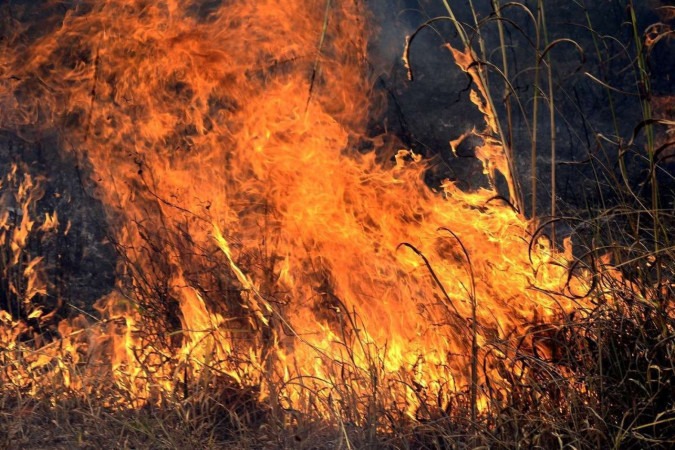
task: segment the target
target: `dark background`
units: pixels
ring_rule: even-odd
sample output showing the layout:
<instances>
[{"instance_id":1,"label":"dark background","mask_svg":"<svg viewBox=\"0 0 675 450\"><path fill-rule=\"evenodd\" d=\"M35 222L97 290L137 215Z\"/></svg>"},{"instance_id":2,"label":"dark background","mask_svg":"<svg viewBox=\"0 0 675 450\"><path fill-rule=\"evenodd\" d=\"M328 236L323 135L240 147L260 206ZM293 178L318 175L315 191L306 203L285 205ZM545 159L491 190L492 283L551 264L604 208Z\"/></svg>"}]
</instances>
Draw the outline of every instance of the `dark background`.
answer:
<instances>
[{"instance_id":1,"label":"dark background","mask_svg":"<svg viewBox=\"0 0 675 450\"><path fill-rule=\"evenodd\" d=\"M635 68L635 45L626 1L562 1L545 1L548 42L561 38L573 39L583 50L583 56L570 44L560 44L550 51L555 103L557 194L559 211L576 213L589 207L603 209L617 202L618 146L605 143L600 149L597 135L628 142L636 126L643 120ZM448 143L473 126L482 127L482 117L470 102L467 77L456 66L450 53L443 46L446 42L462 50L454 25L449 22L436 22L418 33L410 49L410 60L415 77L413 82L408 81L401 61L406 37L431 18L448 15L440 0L399 0L390 2L368 2L380 28L371 45L373 67L390 98L387 123L401 138L404 144L427 156L435 156L436 166L428 178L431 184L446 176L471 189L486 183L480 176L481 165L472 158L471 146L463 146L459 159L451 154ZM524 112L520 113L514 100L513 147L526 204L530 205L530 168L531 138L524 119L532 123L533 71L536 53L530 41L535 39L535 27L523 10L511 7L502 12L512 23L504 23L510 78ZM648 57L653 98L660 97L670 104L670 111L655 112L654 117L673 119L675 83L670 77L675 71L675 38L660 40ZM550 211L551 193L550 120L547 100L539 98L537 166L537 215L545 215ZM497 24L489 19L494 13L490 0L474 1L479 20L488 21L481 29L490 62L502 67ZM642 184L648 168L643 139L639 135L635 146L627 149L626 160L631 187L637 194L649 196L648 187ZM636 1L635 5L640 33L656 21L673 26L673 18L658 8L667 4L659 1ZM658 174L664 207L673 208L675 161L672 157L660 160ZM505 126L504 85L492 72L491 87L500 120ZM470 26L474 24L468 1L450 1L457 19ZM613 90L612 97L618 130L614 126L607 90L587 76L586 71L624 94ZM519 1L536 15L537 1ZM541 88L547 91L546 72L542 70L540 77ZM665 137L666 127L656 129ZM600 205L600 196L610 203Z\"/></svg>"}]
</instances>

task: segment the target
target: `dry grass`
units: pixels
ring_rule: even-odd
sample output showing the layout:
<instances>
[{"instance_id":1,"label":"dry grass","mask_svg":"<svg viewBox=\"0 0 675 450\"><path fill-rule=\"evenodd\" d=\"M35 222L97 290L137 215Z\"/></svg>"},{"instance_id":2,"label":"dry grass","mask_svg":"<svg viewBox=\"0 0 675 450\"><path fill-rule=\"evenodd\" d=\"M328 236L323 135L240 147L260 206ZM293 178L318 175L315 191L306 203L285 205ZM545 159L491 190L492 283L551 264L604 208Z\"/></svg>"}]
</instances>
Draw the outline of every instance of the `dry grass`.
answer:
<instances>
[{"instance_id":1,"label":"dry grass","mask_svg":"<svg viewBox=\"0 0 675 450\"><path fill-rule=\"evenodd\" d=\"M335 379L333 390L352 402L343 404L341 414L325 418L311 411L294 411L273 400L259 401L256 386L241 386L213 372L154 404L137 409L106 406L111 398L126 395L101 382L99 391L71 392L64 386L42 386L38 395L29 395L25 388L0 383L0 447L11 449L71 448L172 449L246 448L367 449L560 448L592 449L671 448L675 447L675 253L666 230L675 229L672 213L648 206L618 179L615 187L620 206L606 207L602 212L589 211L586 219L577 216L572 227L578 251L578 267L593 271L596 282L587 296L593 307L559 318L556 323L531 323L526 334L480 354L474 353L475 371L497 366L500 379L489 379L480 388L488 406L476 413L475 388L453 394L447 401L433 398L424 399L414 418L383 406L376 359L368 373L353 367ZM176 327L175 305L162 296L161 278L154 285L140 276L133 284L142 309L163 332ZM21 300L27 283L21 277L28 259L18 268L10 267L13 256L6 247L3 261L3 286L12 283L23 286L21 293L7 299L8 304L25 305L14 314L24 320L35 309ZM344 377L363 377L357 383L372 390L355 396ZM599 260L609 253L621 276L611 273ZM537 70L551 71L543 57L537 58ZM226 297L234 282L220 279ZM651 161L650 173L656 172L656 160ZM651 186L650 198L657 196L658 190ZM282 386L272 386L271 391L280 391Z\"/></svg>"},{"instance_id":2,"label":"dry grass","mask_svg":"<svg viewBox=\"0 0 675 450\"><path fill-rule=\"evenodd\" d=\"M502 378L482 387L488 398L488 407L472 422L470 391L456 393L447 403L438 404L431 398L419 408L416 420L375 403L366 416L359 416L355 406L350 417L323 418L274 405L271 401L260 403L255 389L241 387L217 375L164 399L160 404L134 409L111 408L103 406L115 392L75 393L57 385L38 398L4 385L0 397L0 445L4 448L126 448L130 449L241 448L348 448L435 449L466 448L672 448L675 442L675 325L673 285L664 284L657 290L639 284L639 280L630 283L598 274L597 304L590 310L560 318L559 323L534 326L516 345L511 357L480 361L480 366L498 361ZM648 288L651 301L644 300ZM377 398L376 391L366 394ZM666 269L672 275L673 265Z\"/></svg>"}]
</instances>

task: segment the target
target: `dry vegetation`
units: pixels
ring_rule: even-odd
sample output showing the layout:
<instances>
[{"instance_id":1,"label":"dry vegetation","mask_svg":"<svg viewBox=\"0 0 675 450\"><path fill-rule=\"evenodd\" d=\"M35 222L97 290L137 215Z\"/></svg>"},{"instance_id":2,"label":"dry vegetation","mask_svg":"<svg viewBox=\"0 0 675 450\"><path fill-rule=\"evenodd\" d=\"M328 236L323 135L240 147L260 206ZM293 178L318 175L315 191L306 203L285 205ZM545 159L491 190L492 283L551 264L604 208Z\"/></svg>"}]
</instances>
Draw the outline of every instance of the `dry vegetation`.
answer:
<instances>
[{"instance_id":1,"label":"dry vegetation","mask_svg":"<svg viewBox=\"0 0 675 450\"><path fill-rule=\"evenodd\" d=\"M655 177L645 179L644 192L636 193L620 171L613 187L617 201L599 211L593 208L543 223L533 235L533 240L565 221L573 231L575 261L568 269L571 274L583 271L593 280L587 293L566 292L562 295L584 297L588 306L547 323L531 322L523 336L488 349L473 361L479 373L495 367L501 377L481 385L482 408L476 408L476 393L470 387L449 396L449 400L427 397L418 389L421 403L414 417L388 407L381 398L387 387L378 385L379 362L374 355L368 372L350 367L335 375L334 391L343 403L328 416L308 408L305 412L289 408L283 401L259 401L256 387L244 387L218 371L203 371L198 378L179 383L175 391L139 408L120 408L113 399L125 396L108 380L90 380L86 387L73 389L59 377L37 389L33 383L45 383L40 374L54 368L74 379L85 369L86 361L73 361L69 351L38 364L34 358L58 331L40 329L34 320L51 311L49 282L31 276L40 267L39 250L50 243L50 218L36 207L43 193L24 167L16 166L3 183L17 205L9 209L7 198L0 226L2 245L0 257L2 341L16 343L0 352L0 370L9 375L1 380L16 379L17 363L34 364L30 382L0 384L0 447L11 449L92 448L160 449L169 448L445 449L458 448L674 448L675 442L675 250L673 246L674 212L659 203L660 189ZM650 175L662 170L669 143L661 139L658 118L651 115L648 91L639 93L644 107L643 123L635 125L635 142L614 141L620 158L637 146L646 147ZM162 280L131 279L139 309L159 329L172 313L162 301ZM547 101L551 73L544 53L537 53L537 73L541 72L540 107L555 109L554 101ZM625 48L635 56L634 67L643 88L649 86L648 49ZM543 1L531 11L540 32L546 25L541 22ZM363 394L349 391L354 377L371 390ZM636 30L634 45L645 42L634 17L626 18ZM102 329L120 319L110 316L93 325ZM358 314L346 314L351 322L346 328L358 328ZM146 328L148 343L156 339L154 328ZM534 51L556 47L542 40ZM149 359L139 361L149 374L153 369ZM465 45L482 36L470 36L464 27ZM281 392L283 386L271 386L272 391ZM503 112L509 116L515 113L507 107ZM510 120L502 121L507 132ZM129 278L140 275L128 270ZM124 262L124 248L118 248Z\"/></svg>"}]
</instances>

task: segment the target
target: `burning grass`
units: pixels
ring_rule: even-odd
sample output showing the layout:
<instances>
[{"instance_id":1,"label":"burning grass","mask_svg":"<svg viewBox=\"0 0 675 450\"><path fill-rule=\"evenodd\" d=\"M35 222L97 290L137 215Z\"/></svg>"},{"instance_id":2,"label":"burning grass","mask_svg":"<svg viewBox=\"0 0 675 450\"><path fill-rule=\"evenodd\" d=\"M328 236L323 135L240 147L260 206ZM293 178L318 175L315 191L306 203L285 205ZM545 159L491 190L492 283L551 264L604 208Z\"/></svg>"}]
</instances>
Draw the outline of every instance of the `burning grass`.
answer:
<instances>
[{"instance_id":1,"label":"burning grass","mask_svg":"<svg viewBox=\"0 0 675 450\"><path fill-rule=\"evenodd\" d=\"M282 9L273 1L197 7L189 2L78 2L46 33L20 27L5 36L0 68L11 75L0 82L0 125L28 137L55 131L95 179L95 196L105 205L109 239L119 253L116 288L85 312L63 304L45 275L39 248L71 228L57 212L38 209L43 184L19 163L5 176L1 222L3 291L0 320L1 443L8 447L237 448L342 448L605 447L670 446L674 435L673 394L673 253L668 234L673 217L660 209L653 185L651 209L626 185L625 213L608 210L601 218L567 220L574 231L562 242L556 236L557 217L540 225L524 217L514 155L490 93L490 73L449 7L450 20L462 32L464 51L447 46L473 83L471 100L486 117L476 154L484 164L487 188L464 193L450 180L430 190L423 181L428 165L413 152L384 146L385 138L369 136L364 125L372 112L364 100L373 98L366 60L365 13L358 2L291 2ZM651 137L649 184L659 168ZM537 59L553 90L550 62L541 55ZM647 116L641 126L650 138L656 121ZM498 177L507 179L508 201L498 191ZM367 142L377 151L358 153L355 142Z\"/></svg>"},{"instance_id":2,"label":"burning grass","mask_svg":"<svg viewBox=\"0 0 675 450\"><path fill-rule=\"evenodd\" d=\"M397 410L383 400L382 373L375 365L367 371L341 360L341 372L319 382L341 400L334 413L328 416L321 409L321 393L308 394L305 405L290 407L260 399L260 390L246 387L218 371L204 371L200 378L178 384L174 393L164 393L159 401L133 409L110 404L134 404L126 386L92 377L88 366L54 358L43 370L44 377L33 375L40 388L36 393L4 383L2 399L3 443L9 448L73 447L92 448L111 446L126 448L243 448L457 448L481 446L510 449L514 444L547 448L570 444L578 448L670 446L673 434L673 362L675 319L663 306L673 304L672 288L659 294L659 303L646 302L639 286L618 281L614 276L603 280L603 301L587 310L562 317L552 323L531 324L528 333L491 348L479 362L480 370L492 375L487 365L496 366L500 377L488 376L482 394L484 406L473 422L469 389L456 391L444 398L430 396L422 386L414 387L420 405L412 417L403 409ZM60 367L85 374L91 385L72 389L53 373ZM284 389L283 383L267 388L279 392ZM312 383L297 379L310 391ZM509 356L497 350L509 347ZM359 382L360 390L354 391L354 383Z\"/></svg>"}]
</instances>

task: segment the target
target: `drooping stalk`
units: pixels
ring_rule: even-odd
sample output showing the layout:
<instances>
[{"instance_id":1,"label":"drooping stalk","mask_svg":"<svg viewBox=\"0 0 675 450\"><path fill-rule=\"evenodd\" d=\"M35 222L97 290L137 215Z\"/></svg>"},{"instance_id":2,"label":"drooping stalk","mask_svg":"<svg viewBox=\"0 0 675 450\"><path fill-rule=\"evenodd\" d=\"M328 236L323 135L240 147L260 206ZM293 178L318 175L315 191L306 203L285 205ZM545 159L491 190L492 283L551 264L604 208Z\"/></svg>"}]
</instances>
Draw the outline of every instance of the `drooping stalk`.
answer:
<instances>
[{"instance_id":1,"label":"drooping stalk","mask_svg":"<svg viewBox=\"0 0 675 450\"><path fill-rule=\"evenodd\" d=\"M555 107L551 61L550 55L545 54L546 62L548 89L549 116L550 132L550 150L551 164L550 168L551 180L551 202L550 215L552 219L556 217L557 213L556 170L556 136L555 113ZM543 33L544 45L548 48L549 42L546 21L546 15L543 0L539 0L539 7L541 23L541 28ZM556 240L555 231L555 226L552 226L551 233L551 239L554 244Z\"/></svg>"},{"instance_id":2,"label":"drooping stalk","mask_svg":"<svg viewBox=\"0 0 675 450\"><path fill-rule=\"evenodd\" d=\"M537 213L537 151L538 111L538 104L540 85L539 87L540 57L540 49L541 43L540 28L540 24L543 4L542 0L539 0L537 11L537 23L535 24L536 42L535 56L534 89L532 116L531 148L530 163L531 201L531 214L534 218Z\"/></svg>"},{"instance_id":3,"label":"drooping stalk","mask_svg":"<svg viewBox=\"0 0 675 450\"><path fill-rule=\"evenodd\" d=\"M448 13L448 17L454 25L466 52L470 53L473 60L479 63L476 71L485 94L485 101L491 111L496 111L492 95L490 94L488 77L483 65L479 61L485 61L487 53L484 40L480 34L480 28L476 11L471 0L469 2L478 35L478 41L481 52L482 58L479 58L471 45L471 41L462 25L457 19L452 9L447 0L441 0ZM519 211L523 212L523 198L519 180L517 174L517 170L511 146L511 142L506 139L504 130L498 118L494 116L494 121L497 128L496 132L500 139L508 167L509 173L504 175L507 179L510 199L514 207Z\"/></svg>"},{"instance_id":4,"label":"drooping stalk","mask_svg":"<svg viewBox=\"0 0 675 450\"><path fill-rule=\"evenodd\" d=\"M646 121L652 119L652 111L650 101L651 90L649 74L644 56L644 50L638 28L634 4L633 0L629 0L629 10L636 52L636 58L638 73L637 81L642 109L643 120ZM659 215L660 204L658 182L656 175L655 158L655 142L654 129L652 125L647 123L644 128L650 172L649 179L651 190L651 214L653 222L654 246L654 250L655 254L659 253L661 233L660 214ZM657 277L657 282L661 280L660 271L660 265L656 263ZM664 231L664 235L667 240L667 232Z\"/></svg>"},{"instance_id":5,"label":"drooping stalk","mask_svg":"<svg viewBox=\"0 0 675 450\"><path fill-rule=\"evenodd\" d=\"M509 76L509 66L506 51L506 42L504 34L504 28L502 20L501 6L499 0L492 0L492 5L497 18L497 24L499 36L502 62L502 70L505 81L510 79ZM504 82L504 89L503 100L505 105L507 125L508 140L505 147L511 149L514 141L513 138L513 126L511 100L511 93L509 90L509 83Z\"/></svg>"}]
</instances>

